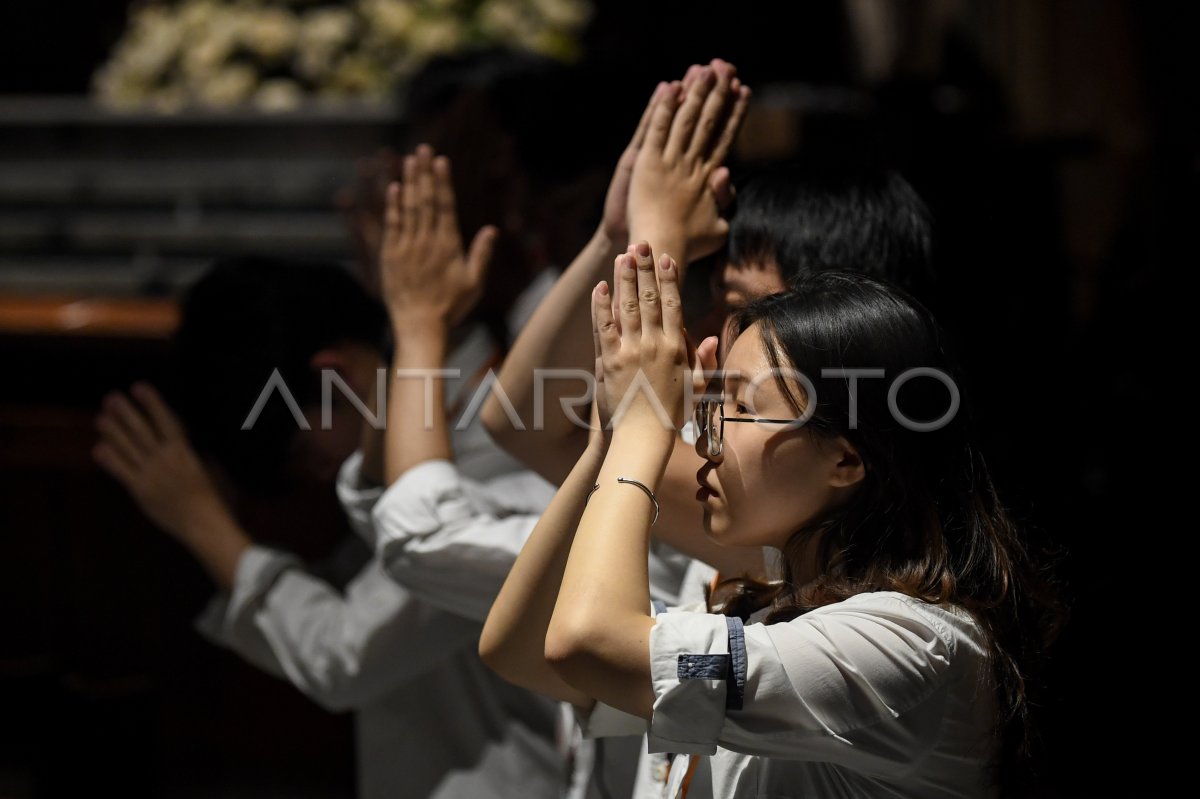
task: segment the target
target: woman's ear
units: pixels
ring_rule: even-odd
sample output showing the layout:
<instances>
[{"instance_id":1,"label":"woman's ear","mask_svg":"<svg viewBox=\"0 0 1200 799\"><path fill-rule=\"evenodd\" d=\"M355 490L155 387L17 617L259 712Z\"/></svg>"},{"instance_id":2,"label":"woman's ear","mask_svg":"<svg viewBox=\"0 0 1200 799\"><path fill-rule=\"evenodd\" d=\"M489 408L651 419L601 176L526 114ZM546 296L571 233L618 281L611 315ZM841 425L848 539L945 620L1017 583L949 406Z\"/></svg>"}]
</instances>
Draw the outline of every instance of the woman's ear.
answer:
<instances>
[{"instance_id":1,"label":"woman's ear","mask_svg":"<svg viewBox=\"0 0 1200 799\"><path fill-rule=\"evenodd\" d=\"M862 481L865 477L865 465L856 448L844 437L838 436L830 448L830 486L837 488L848 488Z\"/></svg>"}]
</instances>

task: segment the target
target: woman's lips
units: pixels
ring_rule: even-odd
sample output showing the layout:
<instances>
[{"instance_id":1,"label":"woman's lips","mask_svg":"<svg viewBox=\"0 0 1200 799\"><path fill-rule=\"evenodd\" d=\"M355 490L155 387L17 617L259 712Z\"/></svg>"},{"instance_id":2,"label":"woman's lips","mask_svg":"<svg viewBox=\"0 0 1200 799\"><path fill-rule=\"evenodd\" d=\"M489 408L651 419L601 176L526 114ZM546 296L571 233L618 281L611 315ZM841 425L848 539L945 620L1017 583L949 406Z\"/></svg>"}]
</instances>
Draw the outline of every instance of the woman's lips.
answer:
<instances>
[{"instance_id":1,"label":"woman's lips","mask_svg":"<svg viewBox=\"0 0 1200 799\"><path fill-rule=\"evenodd\" d=\"M699 485L699 489L696 496L697 500L704 501L711 497L718 497L718 492L709 485L706 478L712 468L712 464L707 464L697 471L697 481Z\"/></svg>"}]
</instances>

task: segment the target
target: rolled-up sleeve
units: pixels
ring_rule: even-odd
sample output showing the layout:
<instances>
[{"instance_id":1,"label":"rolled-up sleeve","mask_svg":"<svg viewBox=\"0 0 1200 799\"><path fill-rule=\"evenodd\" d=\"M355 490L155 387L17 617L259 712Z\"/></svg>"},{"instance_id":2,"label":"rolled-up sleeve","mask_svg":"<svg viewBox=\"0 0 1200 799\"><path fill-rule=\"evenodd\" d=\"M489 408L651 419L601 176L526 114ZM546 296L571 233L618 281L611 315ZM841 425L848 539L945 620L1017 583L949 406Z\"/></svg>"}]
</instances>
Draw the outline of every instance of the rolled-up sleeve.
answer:
<instances>
[{"instance_id":1,"label":"rolled-up sleeve","mask_svg":"<svg viewBox=\"0 0 1200 799\"><path fill-rule=\"evenodd\" d=\"M214 601L198 622L199 630L213 641L234 650L256 666L288 680L315 701L330 710L353 710L377 699L399 685L429 671L454 652L478 640L478 625L417 600L411 593L388 577L374 560L348 585L344 595L303 570L295 557L254 546L242 556L230 597Z\"/></svg>"},{"instance_id":2,"label":"rolled-up sleeve","mask_svg":"<svg viewBox=\"0 0 1200 799\"><path fill-rule=\"evenodd\" d=\"M536 494L515 477L483 484L463 478L453 463L443 460L430 460L411 468L386 490L373 510L373 519L377 534L376 550L388 574L431 604L477 622L484 621L519 552L538 521L539 514L519 504Z\"/></svg>"},{"instance_id":3,"label":"rolled-up sleeve","mask_svg":"<svg viewBox=\"0 0 1200 799\"><path fill-rule=\"evenodd\" d=\"M650 727L650 750L712 755L718 746L752 755L843 763L869 772L876 765L882 770L916 759L937 737L947 688L953 677L954 640L935 614L923 611L916 601L888 593L820 608L787 623L745 625L716 614L675 612L658 615L649 641L655 702Z\"/></svg>"},{"instance_id":4,"label":"rolled-up sleeve","mask_svg":"<svg viewBox=\"0 0 1200 799\"><path fill-rule=\"evenodd\" d=\"M335 486L337 497L354 532L372 548L376 547L376 537L372 515L372 511L384 492L384 487L364 480L361 471L363 456L361 451L356 451L343 463L338 472Z\"/></svg>"},{"instance_id":5,"label":"rolled-up sleeve","mask_svg":"<svg viewBox=\"0 0 1200 799\"><path fill-rule=\"evenodd\" d=\"M205 637L214 643L236 651L253 664L277 676L286 676L279 660L271 650L269 642L259 634L253 623L254 613L278 578L289 569L302 567L300 560L293 555L260 546L252 546L244 552L238 562L231 591L214 597L196 621L196 629Z\"/></svg>"},{"instance_id":6,"label":"rolled-up sleeve","mask_svg":"<svg viewBox=\"0 0 1200 799\"><path fill-rule=\"evenodd\" d=\"M651 676L655 699L649 731L649 751L705 754L715 754L725 716L729 655L729 634L726 617L714 614L676 611L658 614L650 636Z\"/></svg>"}]
</instances>

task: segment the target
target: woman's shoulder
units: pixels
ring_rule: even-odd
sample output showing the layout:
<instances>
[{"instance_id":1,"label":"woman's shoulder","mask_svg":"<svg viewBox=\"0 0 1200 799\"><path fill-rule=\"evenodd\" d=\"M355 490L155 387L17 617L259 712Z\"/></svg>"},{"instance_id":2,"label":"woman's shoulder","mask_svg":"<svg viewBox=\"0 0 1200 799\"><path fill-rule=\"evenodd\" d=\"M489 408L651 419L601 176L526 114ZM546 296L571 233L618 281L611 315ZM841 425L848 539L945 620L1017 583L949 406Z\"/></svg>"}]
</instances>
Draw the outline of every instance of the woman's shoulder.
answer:
<instances>
[{"instance_id":1,"label":"woman's shoulder","mask_svg":"<svg viewBox=\"0 0 1200 799\"><path fill-rule=\"evenodd\" d=\"M978 621L968 610L951 603L933 603L896 591L875 591L856 594L844 600L817 608L792 621L807 619L814 622L824 616L843 614L874 616L883 621L915 623L930 628L952 653L964 646L979 654L986 654L985 634Z\"/></svg>"}]
</instances>

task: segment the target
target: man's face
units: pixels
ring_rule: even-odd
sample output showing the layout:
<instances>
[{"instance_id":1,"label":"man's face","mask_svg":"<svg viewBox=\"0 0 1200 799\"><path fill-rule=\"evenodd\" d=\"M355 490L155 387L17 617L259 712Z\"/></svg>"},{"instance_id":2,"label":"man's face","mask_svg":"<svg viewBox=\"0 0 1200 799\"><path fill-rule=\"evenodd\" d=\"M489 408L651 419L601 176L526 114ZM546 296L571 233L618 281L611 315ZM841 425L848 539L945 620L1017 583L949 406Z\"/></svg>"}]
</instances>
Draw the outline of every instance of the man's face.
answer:
<instances>
[{"instance_id":1,"label":"man's face","mask_svg":"<svg viewBox=\"0 0 1200 799\"><path fill-rule=\"evenodd\" d=\"M320 404L305 406L303 412L310 429L297 431L289 458L293 475L301 479L322 482L333 481L341 464L363 443L364 425L369 423L362 411L345 393L341 385L334 382L328 412L323 414ZM377 351L362 344L344 343L321 350L313 358L312 367L316 376L328 369L336 374L348 389L374 414L378 372L383 363Z\"/></svg>"},{"instance_id":2,"label":"man's face","mask_svg":"<svg viewBox=\"0 0 1200 799\"><path fill-rule=\"evenodd\" d=\"M719 284L716 288L718 304L724 308L725 315L719 336L720 348L718 355L719 363L725 362L731 340L730 329L733 314L749 303L763 297L782 292L786 289L786 284L777 265L772 260L764 263L754 262L737 264L727 263L720 274Z\"/></svg>"},{"instance_id":3,"label":"man's face","mask_svg":"<svg viewBox=\"0 0 1200 799\"><path fill-rule=\"evenodd\" d=\"M303 410L310 429L297 431L292 443L292 452L289 458L289 468L294 475L306 481L327 482L334 480L342 463L359 447L362 435L363 418L350 401L335 390L329 416L330 426L323 427L321 406L307 406Z\"/></svg>"}]
</instances>

